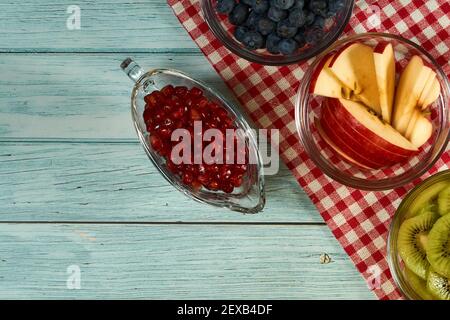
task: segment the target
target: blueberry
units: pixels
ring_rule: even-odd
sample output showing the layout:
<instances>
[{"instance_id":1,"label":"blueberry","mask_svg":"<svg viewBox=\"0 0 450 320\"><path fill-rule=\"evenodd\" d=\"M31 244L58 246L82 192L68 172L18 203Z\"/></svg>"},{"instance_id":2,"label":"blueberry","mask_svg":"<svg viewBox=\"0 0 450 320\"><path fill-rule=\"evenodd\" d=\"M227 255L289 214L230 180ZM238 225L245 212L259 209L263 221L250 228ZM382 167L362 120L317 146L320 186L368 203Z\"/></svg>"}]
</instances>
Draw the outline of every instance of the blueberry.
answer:
<instances>
[{"instance_id":1,"label":"blueberry","mask_svg":"<svg viewBox=\"0 0 450 320\"><path fill-rule=\"evenodd\" d=\"M276 22L278 22L284 19L288 16L288 12L284 10L279 9L273 6L269 8L267 16L273 21Z\"/></svg>"},{"instance_id":2,"label":"blueberry","mask_svg":"<svg viewBox=\"0 0 450 320\"><path fill-rule=\"evenodd\" d=\"M295 2L293 6L293 9L303 9L305 5L305 0L295 0Z\"/></svg>"},{"instance_id":3,"label":"blueberry","mask_svg":"<svg viewBox=\"0 0 450 320\"><path fill-rule=\"evenodd\" d=\"M232 11L236 4L235 0L218 0L216 8L217 11L222 14L228 14Z\"/></svg>"},{"instance_id":4,"label":"blueberry","mask_svg":"<svg viewBox=\"0 0 450 320\"><path fill-rule=\"evenodd\" d=\"M311 0L309 4L309 8L313 13L321 15L323 12L327 12L327 1L323 0Z\"/></svg>"},{"instance_id":5,"label":"blueberry","mask_svg":"<svg viewBox=\"0 0 450 320\"><path fill-rule=\"evenodd\" d=\"M240 42L242 42L244 38L244 35L249 31L247 27L243 26L237 26L234 31L234 37Z\"/></svg>"},{"instance_id":6,"label":"blueberry","mask_svg":"<svg viewBox=\"0 0 450 320\"><path fill-rule=\"evenodd\" d=\"M280 52L284 55L289 55L293 53L298 49L298 45L296 41L293 39L282 39L279 43L278 47Z\"/></svg>"},{"instance_id":7,"label":"blueberry","mask_svg":"<svg viewBox=\"0 0 450 320\"><path fill-rule=\"evenodd\" d=\"M261 14L267 12L270 6L269 1L270 0L253 0L252 5L253 11L259 14Z\"/></svg>"},{"instance_id":8,"label":"blueberry","mask_svg":"<svg viewBox=\"0 0 450 320\"><path fill-rule=\"evenodd\" d=\"M252 10L249 14L244 24L249 30L256 30L257 23L261 17L261 16Z\"/></svg>"},{"instance_id":9,"label":"blueberry","mask_svg":"<svg viewBox=\"0 0 450 320\"><path fill-rule=\"evenodd\" d=\"M242 3L249 6L252 6L253 2L253 0L240 0L240 3Z\"/></svg>"},{"instance_id":10,"label":"blueberry","mask_svg":"<svg viewBox=\"0 0 450 320\"><path fill-rule=\"evenodd\" d=\"M259 49L264 47L264 40L263 36L259 33L255 31L249 31L244 35L243 39L243 43L248 49L253 50Z\"/></svg>"},{"instance_id":11,"label":"blueberry","mask_svg":"<svg viewBox=\"0 0 450 320\"><path fill-rule=\"evenodd\" d=\"M328 8L327 17L330 17L335 15L341 10L345 7L345 0L328 0Z\"/></svg>"},{"instance_id":12,"label":"blueberry","mask_svg":"<svg viewBox=\"0 0 450 320\"><path fill-rule=\"evenodd\" d=\"M317 16L316 17L314 23L313 21L313 26L318 26L316 27L324 28L325 24L325 19L323 17Z\"/></svg>"},{"instance_id":13,"label":"blueberry","mask_svg":"<svg viewBox=\"0 0 450 320\"><path fill-rule=\"evenodd\" d=\"M273 32L275 28L275 23L271 20L267 18L264 17L259 20L257 24L257 30L264 36L265 36Z\"/></svg>"},{"instance_id":14,"label":"blueberry","mask_svg":"<svg viewBox=\"0 0 450 320\"><path fill-rule=\"evenodd\" d=\"M297 32L298 28L296 26L292 26L289 21L290 20L286 19L281 21L277 24L277 33L280 37L285 38L290 38L294 37Z\"/></svg>"},{"instance_id":15,"label":"blueberry","mask_svg":"<svg viewBox=\"0 0 450 320\"><path fill-rule=\"evenodd\" d=\"M307 43L312 45L316 44L323 38L324 34L323 30L321 28L315 27L313 27L305 31L305 38Z\"/></svg>"},{"instance_id":16,"label":"blueberry","mask_svg":"<svg viewBox=\"0 0 450 320\"><path fill-rule=\"evenodd\" d=\"M305 24L308 25L312 25L314 23L315 19L315 14L313 12L309 11L306 13L305 11Z\"/></svg>"},{"instance_id":17,"label":"blueberry","mask_svg":"<svg viewBox=\"0 0 450 320\"><path fill-rule=\"evenodd\" d=\"M268 35L266 41L266 47L269 52L273 54L277 54L280 52L278 48L279 43L281 40L281 39L276 33L272 33Z\"/></svg>"},{"instance_id":18,"label":"blueberry","mask_svg":"<svg viewBox=\"0 0 450 320\"><path fill-rule=\"evenodd\" d=\"M290 8L294 5L295 0L271 0L271 5L283 10L286 10Z\"/></svg>"},{"instance_id":19,"label":"blueberry","mask_svg":"<svg viewBox=\"0 0 450 320\"><path fill-rule=\"evenodd\" d=\"M246 5L241 3L238 3L234 8L228 18L229 18L229 22L234 25L242 25L246 20L248 15L249 9L250 8Z\"/></svg>"},{"instance_id":20,"label":"blueberry","mask_svg":"<svg viewBox=\"0 0 450 320\"><path fill-rule=\"evenodd\" d=\"M306 20L305 15L302 9L295 9L291 11L289 15L289 21L292 26L300 27L304 25Z\"/></svg>"},{"instance_id":21,"label":"blueberry","mask_svg":"<svg viewBox=\"0 0 450 320\"><path fill-rule=\"evenodd\" d=\"M300 29L294 37L294 39L297 43L299 48L302 48L306 43L305 35L304 34L305 30L304 29Z\"/></svg>"}]
</instances>

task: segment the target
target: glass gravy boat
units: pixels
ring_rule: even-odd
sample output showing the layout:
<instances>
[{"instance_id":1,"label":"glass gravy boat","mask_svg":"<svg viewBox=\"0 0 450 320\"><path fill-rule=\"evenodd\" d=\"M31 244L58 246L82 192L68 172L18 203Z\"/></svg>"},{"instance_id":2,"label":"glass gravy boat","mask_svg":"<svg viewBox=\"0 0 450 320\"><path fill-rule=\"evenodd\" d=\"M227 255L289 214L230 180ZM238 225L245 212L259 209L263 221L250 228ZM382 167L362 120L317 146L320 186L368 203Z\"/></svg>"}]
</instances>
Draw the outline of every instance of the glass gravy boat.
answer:
<instances>
[{"instance_id":1,"label":"glass gravy boat","mask_svg":"<svg viewBox=\"0 0 450 320\"><path fill-rule=\"evenodd\" d=\"M133 124L139 139L148 157L164 178L180 191L196 201L218 207L225 207L238 212L250 214L261 212L265 204L265 191L262 159L258 149L256 134L251 128L245 117L238 108L213 89L202 82L194 79L180 71L168 69L156 69L145 72L132 58L126 58L121 65L122 69L135 84L131 96L131 108ZM183 183L182 179L167 168L165 159L154 150L149 142L149 134L143 116L146 104L143 98L156 90L160 90L167 85L185 86L189 89L193 87L200 88L207 99L223 107L233 120L233 124L238 130L236 134L241 134L250 158L257 160L248 164L246 173L243 177L243 183L231 193L226 193L222 191L214 191L203 188L197 190Z\"/></svg>"}]
</instances>

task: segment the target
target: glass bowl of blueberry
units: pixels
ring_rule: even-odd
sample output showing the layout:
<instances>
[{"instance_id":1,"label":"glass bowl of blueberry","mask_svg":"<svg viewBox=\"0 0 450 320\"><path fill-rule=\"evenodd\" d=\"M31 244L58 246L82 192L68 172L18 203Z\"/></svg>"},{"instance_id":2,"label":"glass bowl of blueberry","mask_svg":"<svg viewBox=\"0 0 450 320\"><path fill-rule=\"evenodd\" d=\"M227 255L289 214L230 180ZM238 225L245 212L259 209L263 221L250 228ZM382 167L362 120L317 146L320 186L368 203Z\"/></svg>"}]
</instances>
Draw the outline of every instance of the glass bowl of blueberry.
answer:
<instances>
[{"instance_id":1,"label":"glass bowl of blueberry","mask_svg":"<svg viewBox=\"0 0 450 320\"><path fill-rule=\"evenodd\" d=\"M206 21L215 36L232 52L249 61L266 65L286 65L309 59L317 55L327 48L341 35L351 16L355 0L201 0L202 11Z\"/></svg>"}]
</instances>

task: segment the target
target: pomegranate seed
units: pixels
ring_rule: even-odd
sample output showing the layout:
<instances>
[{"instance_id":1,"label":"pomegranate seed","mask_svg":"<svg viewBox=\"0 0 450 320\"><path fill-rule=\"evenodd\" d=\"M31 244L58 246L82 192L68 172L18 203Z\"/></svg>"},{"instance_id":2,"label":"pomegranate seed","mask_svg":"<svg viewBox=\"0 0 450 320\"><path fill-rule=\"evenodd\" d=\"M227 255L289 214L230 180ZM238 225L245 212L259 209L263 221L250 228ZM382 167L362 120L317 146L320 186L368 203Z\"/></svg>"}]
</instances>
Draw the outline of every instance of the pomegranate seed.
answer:
<instances>
[{"instance_id":1,"label":"pomegranate seed","mask_svg":"<svg viewBox=\"0 0 450 320\"><path fill-rule=\"evenodd\" d=\"M188 185L192 183L193 181L193 176L192 174L188 172L184 172L182 178L183 183L188 184Z\"/></svg>"},{"instance_id":2,"label":"pomegranate seed","mask_svg":"<svg viewBox=\"0 0 450 320\"><path fill-rule=\"evenodd\" d=\"M183 86L178 86L176 87L175 88L175 93L178 97L182 98L186 95L188 91L187 87Z\"/></svg>"},{"instance_id":3,"label":"pomegranate seed","mask_svg":"<svg viewBox=\"0 0 450 320\"><path fill-rule=\"evenodd\" d=\"M172 127L174 123L172 119L168 118L166 118L163 122L163 126L168 127Z\"/></svg>"},{"instance_id":4,"label":"pomegranate seed","mask_svg":"<svg viewBox=\"0 0 450 320\"><path fill-rule=\"evenodd\" d=\"M230 180L233 186L236 187L240 187L242 185L243 181L244 180L240 177L232 177Z\"/></svg>"},{"instance_id":5,"label":"pomegranate seed","mask_svg":"<svg viewBox=\"0 0 450 320\"><path fill-rule=\"evenodd\" d=\"M152 147L155 151L160 151L162 149L163 145L161 140L158 136L154 135L153 135L151 136L150 137L150 143Z\"/></svg>"},{"instance_id":6,"label":"pomegranate seed","mask_svg":"<svg viewBox=\"0 0 450 320\"><path fill-rule=\"evenodd\" d=\"M163 97L160 91L155 91L144 97L144 101L149 105L153 107L157 106L162 100Z\"/></svg>"},{"instance_id":7,"label":"pomegranate seed","mask_svg":"<svg viewBox=\"0 0 450 320\"><path fill-rule=\"evenodd\" d=\"M164 127L159 130L159 134L162 138L166 139L170 139L172 134L172 130L170 128Z\"/></svg>"},{"instance_id":8,"label":"pomegranate seed","mask_svg":"<svg viewBox=\"0 0 450 320\"><path fill-rule=\"evenodd\" d=\"M223 184L221 187L222 191L224 191L226 193L232 193L234 189L234 186L231 184Z\"/></svg>"},{"instance_id":9,"label":"pomegranate seed","mask_svg":"<svg viewBox=\"0 0 450 320\"><path fill-rule=\"evenodd\" d=\"M154 117L155 121L160 122L164 120L165 116L164 112L162 110L158 110L160 111L157 111Z\"/></svg>"},{"instance_id":10,"label":"pomegranate seed","mask_svg":"<svg viewBox=\"0 0 450 320\"><path fill-rule=\"evenodd\" d=\"M187 165L186 166L185 171L190 173L195 174L197 171L196 167L194 165L190 164L189 164Z\"/></svg>"},{"instance_id":11,"label":"pomegranate seed","mask_svg":"<svg viewBox=\"0 0 450 320\"><path fill-rule=\"evenodd\" d=\"M207 188L213 191L215 191L219 189L219 183L216 181L212 181L208 184Z\"/></svg>"},{"instance_id":12,"label":"pomegranate seed","mask_svg":"<svg viewBox=\"0 0 450 320\"><path fill-rule=\"evenodd\" d=\"M202 188L202 184L198 181L193 181L191 184L192 187L194 191L198 191Z\"/></svg>"},{"instance_id":13,"label":"pomegranate seed","mask_svg":"<svg viewBox=\"0 0 450 320\"><path fill-rule=\"evenodd\" d=\"M190 110L190 118L194 121L196 121L201 120L201 116L197 109L194 109L194 108Z\"/></svg>"},{"instance_id":14,"label":"pomegranate seed","mask_svg":"<svg viewBox=\"0 0 450 320\"><path fill-rule=\"evenodd\" d=\"M167 159L166 165L167 169L171 172L173 173L177 173L178 171L178 169L176 165L169 159L168 161Z\"/></svg>"},{"instance_id":15,"label":"pomegranate seed","mask_svg":"<svg viewBox=\"0 0 450 320\"><path fill-rule=\"evenodd\" d=\"M190 94L195 97L197 98L203 96L203 91L200 89L196 87L194 87L190 90Z\"/></svg>"},{"instance_id":16,"label":"pomegranate seed","mask_svg":"<svg viewBox=\"0 0 450 320\"><path fill-rule=\"evenodd\" d=\"M183 117L184 113L184 108L182 107L180 107L176 109L172 114L172 118L175 119L181 119Z\"/></svg>"},{"instance_id":17,"label":"pomegranate seed","mask_svg":"<svg viewBox=\"0 0 450 320\"><path fill-rule=\"evenodd\" d=\"M200 174L197 178L200 183L201 183L205 186L207 186L209 183L210 179L208 175L204 174Z\"/></svg>"},{"instance_id":18,"label":"pomegranate seed","mask_svg":"<svg viewBox=\"0 0 450 320\"><path fill-rule=\"evenodd\" d=\"M197 102L197 106L200 108L204 108L206 107L208 103L208 99L205 97L200 98Z\"/></svg>"},{"instance_id":19,"label":"pomegranate seed","mask_svg":"<svg viewBox=\"0 0 450 320\"><path fill-rule=\"evenodd\" d=\"M206 169L204 165L201 164L197 166L199 167L197 168L199 173L200 174L202 175L206 173Z\"/></svg>"},{"instance_id":20,"label":"pomegranate seed","mask_svg":"<svg viewBox=\"0 0 450 320\"><path fill-rule=\"evenodd\" d=\"M187 98L185 101L185 105L189 108L193 106L194 104L194 100L191 98Z\"/></svg>"},{"instance_id":21,"label":"pomegranate seed","mask_svg":"<svg viewBox=\"0 0 450 320\"><path fill-rule=\"evenodd\" d=\"M152 117L152 112L150 108L149 108L145 109L145 110L143 114L144 121L145 123L149 122Z\"/></svg>"},{"instance_id":22,"label":"pomegranate seed","mask_svg":"<svg viewBox=\"0 0 450 320\"><path fill-rule=\"evenodd\" d=\"M213 111L214 111L220 108L220 107L217 103L211 102L209 103L208 104L208 108Z\"/></svg>"},{"instance_id":23,"label":"pomegranate seed","mask_svg":"<svg viewBox=\"0 0 450 320\"><path fill-rule=\"evenodd\" d=\"M177 129L183 128L184 123L182 122L184 121L176 121L174 125L174 128Z\"/></svg>"},{"instance_id":24,"label":"pomegranate seed","mask_svg":"<svg viewBox=\"0 0 450 320\"><path fill-rule=\"evenodd\" d=\"M210 115L209 111L205 108L203 108L202 110L201 108L200 115L201 113L201 118L204 120L208 119L210 116Z\"/></svg>"},{"instance_id":25,"label":"pomegranate seed","mask_svg":"<svg viewBox=\"0 0 450 320\"><path fill-rule=\"evenodd\" d=\"M232 173L229 167L227 166L221 166L219 174L221 179L227 180L231 177Z\"/></svg>"},{"instance_id":26,"label":"pomegranate seed","mask_svg":"<svg viewBox=\"0 0 450 320\"><path fill-rule=\"evenodd\" d=\"M168 85L166 86L162 89L161 90L161 91L164 95L168 97L172 95L174 92L175 91L173 86L172 85Z\"/></svg>"}]
</instances>

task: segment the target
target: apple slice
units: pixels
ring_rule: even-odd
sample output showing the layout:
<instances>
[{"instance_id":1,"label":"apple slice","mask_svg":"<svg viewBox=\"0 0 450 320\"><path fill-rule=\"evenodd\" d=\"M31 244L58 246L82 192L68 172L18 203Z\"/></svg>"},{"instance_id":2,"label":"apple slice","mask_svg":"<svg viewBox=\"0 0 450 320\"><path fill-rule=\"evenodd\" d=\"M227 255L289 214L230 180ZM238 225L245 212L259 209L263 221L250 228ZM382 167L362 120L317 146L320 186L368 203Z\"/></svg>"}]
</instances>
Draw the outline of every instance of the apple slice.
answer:
<instances>
[{"instance_id":1,"label":"apple slice","mask_svg":"<svg viewBox=\"0 0 450 320\"><path fill-rule=\"evenodd\" d=\"M413 130L411 134L410 140L412 144L418 148L419 148L429 140L432 135L433 130L433 126L431 122L424 116L420 113L418 117Z\"/></svg>"},{"instance_id":2,"label":"apple slice","mask_svg":"<svg viewBox=\"0 0 450 320\"><path fill-rule=\"evenodd\" d=\"M359 145L352 145L347 142L345 136L336 130L335 124L331 121L329 117L324 116L320 119L321 125L325 133L338 148L349 157L355 161L369 168L374 169L378 169L384 167L388 165L387 163L379 163L372 159L366 154L362 154L358 148Z\"/></svg>"},{"instance_id":3,"label":"apple slice","mask_svg":"<svg viewBox=\"0 0 450 320\"><path fill-rule=\"evenodd\" d=\"M335 77L328 67L334 55L331 53L324 57L320 62L314 72L311 81L310 88L310 92L321 96L339 98L349 98L351 95L351 90L344 85L339 79Z\"/></svg>"},{"instance_id":4,"label":"apple slice","mask_svg":"<svg viewBox=\"0 0 450 320\"><path fill-rule=\"evenodd\" d=\"M424 99L421 106L422 106L422 110L424 110L437 100L439 98L440 92L441 91L440 84L437 78L434 78L431 88Z\"/></svg>"},{"instance_id":5,"label":"apple slice","mask_svg":"<svg viewBox=\"0 0 450 320\"><path fill-rule=\"evenodd\" d=\"M363 137L372 142L372 146L376 146L385 153L389 152L394 155L396 154L404 158L409 157L417 153L418 149L413 145L403 136L391 126L381 121L377 116L373 114L363 105L357 102L341 99L328 98L328 102L331 111L342 126L349 133L351 129L358 134L358 140Z\"/></svg>"},{"instance_id":6,"label":"apple slice","mask_svg":"<svg viewBox=\"0 0 450 320\"><path fill-rule=\"evenodd\" d=\"M413 113L413 114L409 123L406 131L405 136L408 139L410 139L416 123L417 121L417 120L421 114L421 112L416 108Z\"/></svg>"},{"instance_id":7,"label":"apple slice","mask_svg":"<svg viewBox=\"0 0 450 320\"><path fill-rule=\"evenodd\" d=\"M377 45L374 49L374 59L377 81L380 97L380 101L381 115L384 121L391 124L391 119L394 96L395 88L395 60L393 48L391 43L384 42Z\"/></svg>"},{"instance_id":8,"label":"apple slice","mask_svg":"<svg viewBox=\"0 0 450 320\"><path fill-rule=\"evenodd\" d=\"M339 50L331 61L329 67L335 76L346 86L354 92L355 97L369 107L378 114L381 115L380 100L380 96L377 83L373 51L372 47L359 43L350 43Z\"/></svg>"},{"instance_id":9,"label":"apple slice","mask_svg":"<svg viewBox=\"0 0 450 320\"><path fill-rule=\"evenodd\" d=\"M423 107L425 100L426 96L427 98L428 93L430 93L435 82L434 81L436 77L436 73L434 72L432 72L429 76L427 80L426 84L419 98L419 100L417 104L418 107Z\"/></svg>"},{"instance_id":10,"label":"apple slice","mask_svg":"<svg viewBox=\"0 0 450 320\"><path fill-rule=\"evenodd\" d=\"M318 119L316 117L315 119L315 125L317 129L319 134L326 144L344 160L359 167L370 170L371 168L364 165L355 160L346 154L327 136L322 127Z\"/></svg>"},{"instance_id":11,"label":"apple slice","mask_svg":"<svg viewBox=\"0 0 450 320\"><path fill-rule=\"evenodd\" d=\"M370 167L377 168L387 167L396 163L404 162L408 158L410 154L405 155L400 153L394 153L391 149L385 148L381 145L376 143L363 134L362 134L349 124L349 116L348 112L341 112L335 108L327 106L327 102L326 100L322 107L322 127L327 127L332 132L327 135L332 138L335 137L334 141L341 149L356 160L362 157L371 163L371 164L361 160L360 162L365 164Z\"/></svg>"},{"instance_id":12,"label":"apple slice","mask_svg":"<svg viewBox=\"0 0 450 320\"><path fill-rule=\"evenodd\" d=\"M421 94L426 84L428 78L433 71L428 67L424 65L422 59L418 56L413 56L406 67L401 76L398 85L395 99L394 108L393 125L401 134L405 134L413 112L419 100Z\"/></svg>"}]
</instances>

